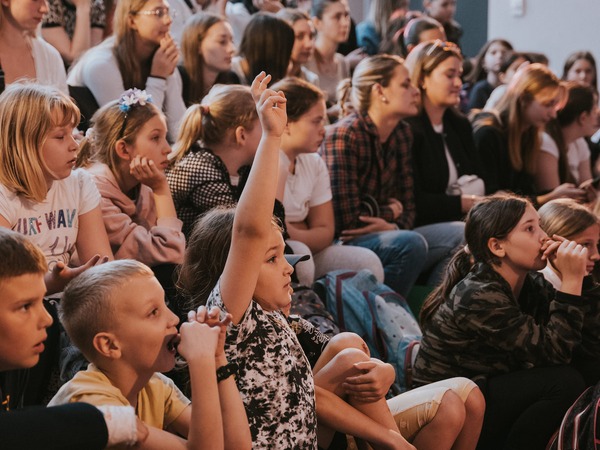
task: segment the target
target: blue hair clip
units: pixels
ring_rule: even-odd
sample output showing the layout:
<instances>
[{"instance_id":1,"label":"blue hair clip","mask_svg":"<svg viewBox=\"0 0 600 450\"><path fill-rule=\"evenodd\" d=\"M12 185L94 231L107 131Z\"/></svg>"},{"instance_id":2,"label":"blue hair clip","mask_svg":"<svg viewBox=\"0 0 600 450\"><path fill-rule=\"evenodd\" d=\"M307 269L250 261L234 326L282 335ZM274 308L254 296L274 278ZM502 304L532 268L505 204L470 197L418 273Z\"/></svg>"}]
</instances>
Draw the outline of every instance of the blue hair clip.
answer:
<instances>
[{"instance_id":1,"label":"blue hair clip","mask_svg":"<svg viewBox=\"0 0 600 450\"><path fill-rule=\"evenodd\" d=\"M134 88L126 91L122 94L119 100L119 109L126 113L134 106L139 105L143 106L148 103L152 103L152 99L151 95L144 90Z\"/></svg>"}]
</instances>

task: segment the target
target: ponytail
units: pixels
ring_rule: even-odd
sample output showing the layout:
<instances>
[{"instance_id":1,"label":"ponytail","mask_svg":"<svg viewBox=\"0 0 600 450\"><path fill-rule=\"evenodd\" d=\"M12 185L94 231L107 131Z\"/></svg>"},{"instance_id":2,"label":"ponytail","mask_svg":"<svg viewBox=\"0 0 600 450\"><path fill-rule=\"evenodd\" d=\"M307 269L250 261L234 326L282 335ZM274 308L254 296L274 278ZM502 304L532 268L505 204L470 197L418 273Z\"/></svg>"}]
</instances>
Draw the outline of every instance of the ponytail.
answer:
<instances>
[{"instance_id":1,"label":"ponytail","mask_svg":"<svg viewBox=\"0 0 600 450\"><path fill-rule=\"evenodd\" d=\"M173 158L175 162L179 161L185 156L196 141L203 139L204 129L203 120L208 120L207 115L203 114L203 111L209 112L209 108L199 104L194 104L188 108L182 120L176 142L173 146Z\"/></svg>"},{"instance_id":2,"label":"ponytail","mask_svg":"<svg viewBox=\"0 0 600 450\"><path fill-rule=\"evenodd\" d=\"M419 318L421 326L424 330L428 326L432 318L441 305L448 297L454 286L468 274L472 267L474 262L472 257L466 246L459 249L453 256L449 262L444 274L442 281L428 296L425 300L421 309Z\"/></svg>"}]
</instances>

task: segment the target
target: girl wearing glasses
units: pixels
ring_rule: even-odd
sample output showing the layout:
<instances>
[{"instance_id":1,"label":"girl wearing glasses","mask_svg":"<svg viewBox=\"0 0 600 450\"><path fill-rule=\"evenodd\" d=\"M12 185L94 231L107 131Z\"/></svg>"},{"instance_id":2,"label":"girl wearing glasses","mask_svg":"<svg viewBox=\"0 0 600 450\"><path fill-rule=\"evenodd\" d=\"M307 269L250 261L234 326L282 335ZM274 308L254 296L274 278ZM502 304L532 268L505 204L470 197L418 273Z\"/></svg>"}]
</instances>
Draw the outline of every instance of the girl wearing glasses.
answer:
<instances>
[{"instance_id":1,"label":"girl wearing glasses","mask_svg":"<svg viewBox=\"0 0 600 450\"><path fill-rule=\"evenodd\" d=\"M163 0L124 0L117 3L115 14L113 36L88 52L70 71L68 82L70 86L85 86L90 90L97 103L101 106L119 98L122 92L131 88L145 89L152 97L156 106L165 113L170 137L175 135L179 121L186 109L182 97L182 84L180 75L176 68L179 57L179 51L169 32L172 21L168 4Z\"/></svg>"},{"instance_id":2,"label":"girl wearing glasses","mask_svg":"<svg viewBox=\"0 0 600 450\"><path fill-rule=\"evenodd\" d=\"M469 192L459 184L462 177L474 175L481 176L481 170L472 135L472 129L468 119L457 110L460 98L462 67L463 58L457 45L438 41L419 44L408 57L406 65L411 72L412 83L421 91L421 110L418 116L409 119L414 138L412 149L415 183L415 194L418 224L434 223L460 220L486 191L482 179L472 181Z\"/></svg>"},{"instance_id":3,"label":"girl wearing glasses","mask_svg":"<svg viewBox=\"0 0 600 450\"><path fill-rule=\"evenodd\" d=\"M42 19L48 11L48 5L45 0L6 0L0 6L0 93L4 90L6 85L10 84L19 79L34 79L39 83L56 87L64 93L68 92L64 67L61 57L57 50L45 41L36 37L36 30Z\"/></svg>"},{"instance_id":4,"label":"girl wearing glasses","mask_svg":"<svg viewBox=\"0 0 600 450\"><path fill-rule=\"evenodd\" d=\"M541 205L555 198L567 197L582 200L586 199L585 191L570 183L561 184L547 193L537 193L534 181L541 144L541 132L546 125L557 116L557 112L562 106L565 96L565 88L557 77L545 66L535 63L521 69L515 76L508 87L506 93L493 112L484 112L477 115L474 122L474 139L486 173L486 186L488 192L507 190L530 197L534 204Z\"/></svg>"}]
</instances>

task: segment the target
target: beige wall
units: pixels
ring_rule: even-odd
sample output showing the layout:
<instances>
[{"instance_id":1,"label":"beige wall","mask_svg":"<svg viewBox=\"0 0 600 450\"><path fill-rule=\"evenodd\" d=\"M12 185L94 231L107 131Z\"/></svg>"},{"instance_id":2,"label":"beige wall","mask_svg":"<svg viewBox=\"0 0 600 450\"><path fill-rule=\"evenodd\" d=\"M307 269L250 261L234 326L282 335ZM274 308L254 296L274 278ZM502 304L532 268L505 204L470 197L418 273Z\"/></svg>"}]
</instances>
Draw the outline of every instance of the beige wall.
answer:
<instances>
[{"instance_id":1,"label":"beige wall","mask_svg":"<svg viewBox=\"0 0 600 450\"><path fill-rule=\"evenodd\" d=\"M511 14L510 5L514 0L488 0L488 38L503 37L509 40L517 50L543 52L550 58L550 66L560 77L563 63L569 53L580 50L590 50L600 65L600 0L523 0L524 6L524 16L516 17Z\"/></svg>"}]
</instances>

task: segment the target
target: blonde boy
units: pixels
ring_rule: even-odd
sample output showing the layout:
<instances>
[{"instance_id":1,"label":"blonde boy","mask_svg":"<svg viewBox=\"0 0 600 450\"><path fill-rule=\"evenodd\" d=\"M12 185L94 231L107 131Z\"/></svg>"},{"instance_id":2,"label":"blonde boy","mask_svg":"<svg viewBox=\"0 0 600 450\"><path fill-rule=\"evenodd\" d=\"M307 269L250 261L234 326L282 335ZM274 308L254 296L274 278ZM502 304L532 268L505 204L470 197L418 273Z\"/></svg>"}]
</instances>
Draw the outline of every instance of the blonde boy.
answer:
<instances>
[{"instance_id":1,"label":"blonde boy","mask_svg":"<svg viewBox=\"0 0 600 450\"><path fill-rule=\"evenodd\" d=\"M147 434L146 426L137 423L131 407L106 407L103 412L90 405L78 403L52 408L37 407L21 410L13 408L21 403L22 384L17 392L10 384L4 385L0 381L0 433L3 450L31 448L51 448L56 450L70 448L103 449L107 444L143 442ZM25 375L13 371L31 368L37 364L43 351L48 329L53 321L44 304L45 285L44 276L47 271L46 259L38 247L23 235L0 227L0 337L0 372L10 372L6 376L18 376L22 380Z\"/></svg>"},{"instance_id":2,"label":"blonde boy","mask_svg":"<svg viewBox=\"0 0 600 450\"><path fill-rule=\"evenodd\" d=\"M181 338L176 327L180 319L167 308L164 299L164 291L149 268L143 264L132 260L118 260L94 267L79 276L68 285L61 302L61 320L71 339L91 363L86 371L80 372L57 393L50 405L81 401L97 405L132 405L138 416L149 428L148 439L138 448L193 449L246 448L250 447L250 435L243 405L233 378L229 377L217 383L217 368L228 365L223 353L224 332L229 318L212 327L205 324L206 314L196 320L195 313L181 327ZM170 379L158 373L171 370L175 364L176 348L188 362L192 388L195 398L193 406ZM207 321L215 323L214 316Z\"/></svg>"}]
</instances>

